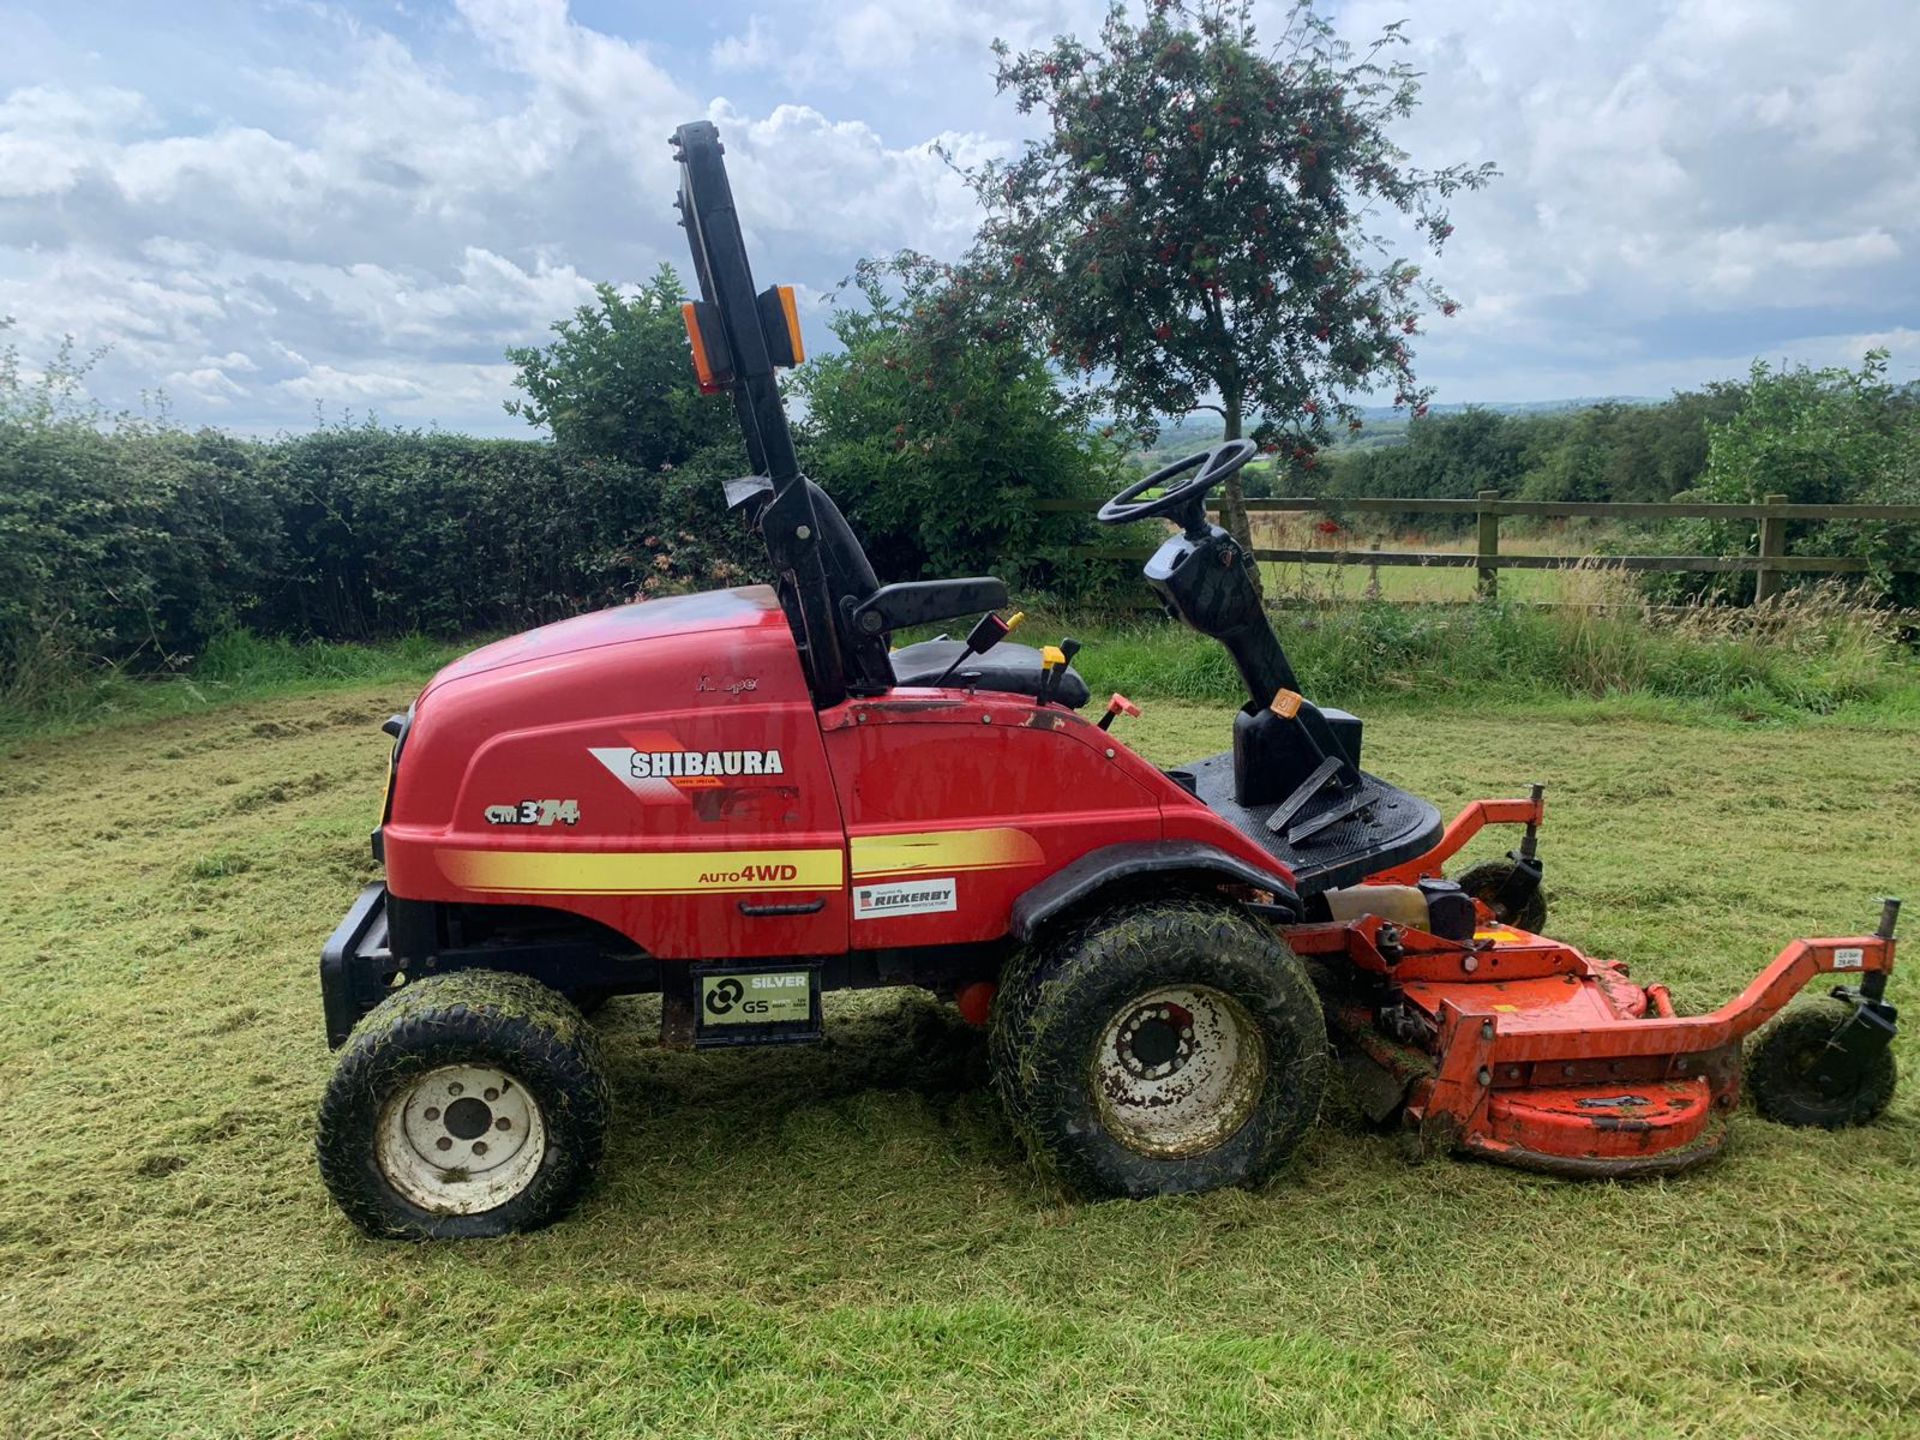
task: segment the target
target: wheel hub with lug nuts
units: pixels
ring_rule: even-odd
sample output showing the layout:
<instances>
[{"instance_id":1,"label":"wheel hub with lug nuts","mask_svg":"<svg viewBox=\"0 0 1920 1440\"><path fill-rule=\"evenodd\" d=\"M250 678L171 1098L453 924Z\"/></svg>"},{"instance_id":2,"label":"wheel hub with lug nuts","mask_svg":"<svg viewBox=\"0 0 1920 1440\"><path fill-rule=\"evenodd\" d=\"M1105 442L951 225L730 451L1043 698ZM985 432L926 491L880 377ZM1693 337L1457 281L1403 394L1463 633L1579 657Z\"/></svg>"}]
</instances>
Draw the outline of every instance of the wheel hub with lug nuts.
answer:
<instances>
[{"instance_id":1,"label":"wheel hub with lug nuts","mask_svg":"<svg viewBox=\"0 0 1920 1440\"><path fill-rule=\"evenodd\" d=\"M402 1086L387 1102L378 1127L377 1160L386 1179L408 1201L433 1213L470 1214L493 1209L522 1192L538 1170L546 1148L545 1126L537 1103L513 1077L500 1070L484 1066L454 1065L436 1068Z\"/></svg>"},{"instance_id":2,"label":"wheel hub with lug nuts","mask_svg":"<svg viewBox=\"0 0 1920 1440\"><path fill-rule=\"evenodd\" d=\"M1123 1023L1117 1049L1121 1063L1135 1078L1156 1079L1176 1073L1186 1065L1194 1054L1194 1031L1191 1012L1177 1004L1136 1006Z\"/></svg>"},{"instance_id":3,"label":"wheel hub with lug nuts","mask_svg":"<svg viewBox=\"0 0 1920 1440\"><path fill-rule=\"evenodd\" d=\"M1251 1116L1265 1086L1268 1061L1265 1038L1246 1006L1221 990L1200 984L1160 988L1131 1000L1115 1011L1096 1043L1091 1073L1102 1123L1112 1137L1141 1155L1173 1159L1203 1153L1233 1137Z\"/></svg>"}]
</instances>

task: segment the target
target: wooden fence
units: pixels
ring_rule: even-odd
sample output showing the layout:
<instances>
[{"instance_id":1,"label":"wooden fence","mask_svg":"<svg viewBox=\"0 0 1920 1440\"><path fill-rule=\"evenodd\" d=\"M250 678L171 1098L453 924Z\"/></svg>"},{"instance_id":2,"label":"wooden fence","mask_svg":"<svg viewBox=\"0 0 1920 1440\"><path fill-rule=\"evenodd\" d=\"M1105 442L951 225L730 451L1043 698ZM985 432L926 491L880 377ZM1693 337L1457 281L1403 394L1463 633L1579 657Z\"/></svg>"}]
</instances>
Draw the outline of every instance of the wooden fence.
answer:
<instances>
[{"instance_id":1,"label":"wooden fence","mask_svg":"<svg viewBox=\"0 0 1920 1440\"><path fill-rule=\"evenodd\" d=\"M1347 498L1291 497L1247 500L1249 513L1376 513L1475 516L1477 545L1473 551L1422 551L1255 547L1251 554L1262 562L1378 566L1468 567L1477 571L1479 595L1496 596L1501 569L1556 569L1593 563L1629 571L1755 572L1757 598L1766 599L1778 591L1786 574L1859 574L1869 567L1860 557L1795 555L1787 553L1787 527L1791 522L1851 520L1920 523L1920 505L1846 504L1792 504L1779 494L1748 504L1511 501L1488 489L1471 499ZM1595 518L1629 520L1692 518L1759 522L1757 554L1730 556L1666 555L1579 555L1501 554L1500 521L1505 516ZM1151 551L1087 546L1080 553L1101 558L1143 560ZM1083 509L1076 501L1041 502L1042 510Z\"/></svg>"}]
</instances>

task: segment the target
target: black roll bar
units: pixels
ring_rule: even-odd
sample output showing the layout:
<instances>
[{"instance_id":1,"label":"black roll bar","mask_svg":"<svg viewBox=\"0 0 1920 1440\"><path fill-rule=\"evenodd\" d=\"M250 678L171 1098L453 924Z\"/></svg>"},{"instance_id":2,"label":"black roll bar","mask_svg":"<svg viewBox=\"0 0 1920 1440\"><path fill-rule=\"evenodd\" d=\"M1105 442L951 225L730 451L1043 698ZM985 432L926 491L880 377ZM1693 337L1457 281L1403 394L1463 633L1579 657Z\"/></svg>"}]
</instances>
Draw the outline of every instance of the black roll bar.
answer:
<instances>
[{"instance_id":1,"label":"black roll bar","mask_svg":"<svg viewBox=\"0 0 1920 1440\"><path fill-rule=\"evenodd\" d=\"M679 158L681 177L677 204L688 236L702 300L718 315L730 351L733 377L727 385L753 468L771 481L774 496L760 509L758 523L776 574L786 583L800 615L799 643L815 705L826 709L848 695L847 668L820 546L820 529L808 485L804 484L781 398L716 126L705 120L679 126L670 141Z\"/></svg>"}]
</instances>

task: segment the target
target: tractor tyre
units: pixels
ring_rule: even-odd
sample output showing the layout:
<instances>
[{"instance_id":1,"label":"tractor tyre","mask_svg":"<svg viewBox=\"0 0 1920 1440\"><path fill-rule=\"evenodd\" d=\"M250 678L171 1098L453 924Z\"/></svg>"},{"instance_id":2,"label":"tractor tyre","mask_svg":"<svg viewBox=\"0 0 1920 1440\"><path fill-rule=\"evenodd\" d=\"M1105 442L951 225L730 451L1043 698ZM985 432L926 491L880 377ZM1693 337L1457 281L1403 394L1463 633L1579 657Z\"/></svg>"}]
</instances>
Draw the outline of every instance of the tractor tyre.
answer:
<instances>
[{"instance_id":1,"label":"tractor tyre","mask_svg":"<svg viewBox=\"0 0 1920 1440\"><path fill-rule=\"evenodd\" d=\"M362 1019L345 1045L320 1107L317 1144L321 1175L337 1203L364 1232L378 1238L427 1239L491 1237L538 1228L564 1215L590 1183L603 1155L611 1095L592 1029L565 996L525 976L487 971L467 971L410 982Z\"/></svg>"},{"instance_id":2,"label":"tractor tyre","mask_svg":"<svg viewBox=\"0 0 1920 1440\"><path fill-rule=\"evenodd\" d=\"M1822 1084L1814 1074L1816 1059L1848 1015L1833 1006L1794 1010L1774 1020L1755 1040L1747 1057L1745 1079L1756 1108L1763 1116L1784 1124L1834 1129L1871 1122L1886 1110L1897 1084L1897 1064L1890 1049L1883 1049L1839 1082Z\"/></svg>"},{"instance_id":3,"label":"tractor tyre","mask_svg":"<svg viewBox=\"0 0 1920 1440\"><path fill-rule=\"evenodd\" d=\"M1301 961L1273 932L1223 903L1161 898L1112 908L1024 950L1007 968L996 1001L989 1042L993 1079L1011 1122L1037 1166L1080 1195L1139 1197L1196 1192L1263 1180L1292 1152L1318 1114L1329 1071L1328 1041L1318 998Z\"/></svg>"},{"instance_id":4,"label":"tractor tyre","mask_svg":"<svg viewBox=\"0 0 1920 1440\"><path fill-rule=\"evenodd\" d=\"M1486 861L1470 867L1457 878L1457 882L1468 895L1492 906L1495 898L1501 893L1515 868L1511 860ZM1516 914L1497 916L1504 923L1533 934L1543 933L1547 920L1547 902L1544 890L1537 887L1533 894Z\"/></svg>"}]
</instances>

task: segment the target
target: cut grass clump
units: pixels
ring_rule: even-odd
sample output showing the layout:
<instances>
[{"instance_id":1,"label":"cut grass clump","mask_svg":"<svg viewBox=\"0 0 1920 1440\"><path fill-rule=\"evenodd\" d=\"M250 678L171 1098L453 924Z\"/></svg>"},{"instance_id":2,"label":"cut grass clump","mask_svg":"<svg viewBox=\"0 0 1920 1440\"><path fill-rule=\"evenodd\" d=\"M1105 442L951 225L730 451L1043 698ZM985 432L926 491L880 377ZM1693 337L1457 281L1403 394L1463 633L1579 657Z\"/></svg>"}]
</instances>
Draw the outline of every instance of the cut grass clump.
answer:
<instances>
[{"instance_id":1,"label":"cut grass clump","mask_svg":"<svg viewBox=\"0 0 1920 1440\"><path fill-rule=\"evenodd\" d=\"M186 878L193 880L205 880L220 879L245 874L255 866L252 857L238 850L225 848L196 858L186 864L184 871Z\"/></svg>"}]
</instances>

